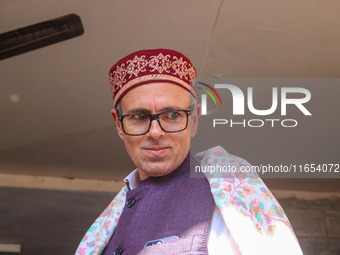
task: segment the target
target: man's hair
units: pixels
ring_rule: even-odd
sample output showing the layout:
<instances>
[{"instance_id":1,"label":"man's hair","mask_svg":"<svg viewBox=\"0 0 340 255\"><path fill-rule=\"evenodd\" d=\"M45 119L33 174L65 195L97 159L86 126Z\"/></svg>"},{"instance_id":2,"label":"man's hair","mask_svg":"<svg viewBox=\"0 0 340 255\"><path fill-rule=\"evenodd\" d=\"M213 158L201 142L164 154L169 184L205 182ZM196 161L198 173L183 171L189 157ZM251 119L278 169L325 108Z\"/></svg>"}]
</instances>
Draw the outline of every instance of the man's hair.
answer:
<instances>
[{"instance_id":1,"label":"man's hair","mask_svg":"<svg viewBox=\"0 0 340 255\"><path fill-rule=\"evenodd\" d=\"M122 115L122 111L121 102L119 101L116 106L115 110L117 114L118 115Z\"/></svg>"},{"instance_id":2,"label":"man's hair","mask_svg":"<svg viewBox=\"0 0 340 255\"><path fill-rule=\"evenodd\" d=\"M197 100L190 92L190 110L192 115L195 115L196 113L195 109L196 109L197 104Z\"/></svg>"}]
</instances>

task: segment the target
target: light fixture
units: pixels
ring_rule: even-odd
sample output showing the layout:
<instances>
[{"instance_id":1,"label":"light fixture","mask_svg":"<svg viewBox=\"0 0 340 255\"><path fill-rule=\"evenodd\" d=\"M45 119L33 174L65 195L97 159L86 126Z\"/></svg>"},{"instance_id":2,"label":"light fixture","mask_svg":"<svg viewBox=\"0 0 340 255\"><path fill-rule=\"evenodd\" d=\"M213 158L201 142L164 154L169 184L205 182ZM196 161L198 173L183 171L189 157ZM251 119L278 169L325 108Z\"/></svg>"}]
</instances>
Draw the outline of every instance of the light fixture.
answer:
<instances>
[{"instance_id":1,"label":"light fixture","mask_svg":"<svg viewBox=\"0 0 340 255\"><path fill-rule=\"evenodd\" d=\"M0 35L0 60L7 58L33 50L52 44L78 36L82 35L84 32L80 17L75 14L71 14L64 16L39 23L4 33Z\"/></svg>"}]
</instances>

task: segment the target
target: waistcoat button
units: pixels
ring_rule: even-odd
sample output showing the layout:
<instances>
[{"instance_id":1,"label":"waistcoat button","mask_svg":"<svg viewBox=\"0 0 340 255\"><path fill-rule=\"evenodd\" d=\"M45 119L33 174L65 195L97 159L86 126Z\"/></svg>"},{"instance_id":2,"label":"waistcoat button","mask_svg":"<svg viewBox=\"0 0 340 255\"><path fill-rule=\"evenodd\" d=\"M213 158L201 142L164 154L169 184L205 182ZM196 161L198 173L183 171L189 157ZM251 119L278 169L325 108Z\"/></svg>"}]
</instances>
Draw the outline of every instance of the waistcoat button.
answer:
<instances>
[{"instance_id":1,"label":"waistcoat button","mask_svg":"<svg viewBox=\"0 0 340 255\"><path fill-rule=\"evenodd\" d=\"M119 247L115 249L114 254L115 255L121 255L122 253L122 248Z\"/></svg>"},{"instance_id":2,"label":"waistcoat button","mask_svg":"<svg viewBox=\"0 0 340 255\"><path fill-rule=\"evenodd\" d=\"M126 201L126 205L128 208L132 208L130 207L134 206L135 202L136 202L134 198L129 198L127 202Z\"/></svg>"}]
</instances>

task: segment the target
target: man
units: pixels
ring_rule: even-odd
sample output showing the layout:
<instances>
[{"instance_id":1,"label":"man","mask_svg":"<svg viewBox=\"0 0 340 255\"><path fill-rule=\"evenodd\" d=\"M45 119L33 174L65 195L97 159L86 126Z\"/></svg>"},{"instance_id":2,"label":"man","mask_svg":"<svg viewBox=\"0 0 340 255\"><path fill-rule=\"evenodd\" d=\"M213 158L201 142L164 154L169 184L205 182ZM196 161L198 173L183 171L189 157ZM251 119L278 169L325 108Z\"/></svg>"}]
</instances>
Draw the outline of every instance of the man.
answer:
<instances>
[{"instance_id":1,"label":"man","mask_svg":"<svg viewBox=\"0 0 340 255\"><path fill-rule=\"evenodd\" d=\"M110 70L110 80L115 108L111 112L116 125L118 134L125 144L126 150L137 168L124 180L126 185L90 228L78 248L76 254L131 254L286 254L302 254L288 220L279 204L259 178L242 176L225 176L228 178L190 178L190 168L200 165L224 164L240 166L248 163L241 159L229 154L219 146L197 155L198 162L193 159L189 152L191 137L196 134L200 107L196 102L196 89L195 85L196 71L189 59L179 52L165 49L154 49L135 52L118 61Z\"/></svg>"}]
</instances>

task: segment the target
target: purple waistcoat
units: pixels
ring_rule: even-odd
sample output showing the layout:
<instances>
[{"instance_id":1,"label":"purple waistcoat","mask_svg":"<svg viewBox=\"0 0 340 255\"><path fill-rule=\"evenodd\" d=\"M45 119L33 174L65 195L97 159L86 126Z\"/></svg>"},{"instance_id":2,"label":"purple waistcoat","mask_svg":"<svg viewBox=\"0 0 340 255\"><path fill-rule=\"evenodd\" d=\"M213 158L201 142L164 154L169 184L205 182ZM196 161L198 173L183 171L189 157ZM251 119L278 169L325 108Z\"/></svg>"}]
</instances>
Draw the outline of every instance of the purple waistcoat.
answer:
<instances>
[{"instance_id":1,"label":"purple waistcoat","mask_svg":"<svg viewBox=\"0 0 340 255\"><path fill-rule=\"evenodd\" d=\"M118 223L117 227L112 237L103 254L108 255L165 254L187 254L204 255L208 254L207 243L208 228L214 202L211 194L209 185L206 178L194 179L190 179L190 166L194 167L193 161L197 164L189 155L179 167L169 174L161 177L150 177L140 182L138 188L127 191L126 204ZM172 236L177 236L177 239L143 248L146 242Z\"/></svg>"}]
</instances>

